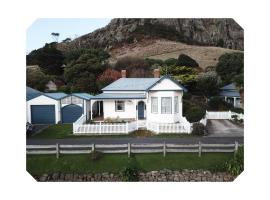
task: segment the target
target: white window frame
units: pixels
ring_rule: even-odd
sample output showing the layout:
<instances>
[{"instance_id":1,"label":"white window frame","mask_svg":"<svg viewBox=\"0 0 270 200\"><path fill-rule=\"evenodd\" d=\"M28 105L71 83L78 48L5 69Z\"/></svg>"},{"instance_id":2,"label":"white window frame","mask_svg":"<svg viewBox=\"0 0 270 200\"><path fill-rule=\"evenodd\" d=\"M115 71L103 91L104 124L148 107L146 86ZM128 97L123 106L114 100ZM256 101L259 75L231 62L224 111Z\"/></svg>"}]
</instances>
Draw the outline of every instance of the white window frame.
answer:
<instances>
[{"instance_id":1,"label":"white window frame","mask_svg":"<svg viewBox=\"0 0 270 200\"><path fill-rule=\"evenodd\" d=\"M151 113L156 114L158 114L158 97L151 97ZM153 99L157 100L156 101L156 105L153 104ZM155 110L154 108L155 105Z\"/></svg>"},{"instance_id":2,"label":"white window frame","mask_svg":"<svg viewBox=\"0 0 270 200\"><path fill-rule=\"evenodd\" d=\"M179 113L179 100L178 96L174 96L174 113Z\"/></svg>"},{"instance_id":3,"label":"white window frame","mask_svg":"<svg viewBox=\"0 0 270 200\"><path fill-rule=\"evenodd\" d=\"M117 101L115 101L115 112L124 112L125 110L125 101L119 100ZM123 108L122 110L118 110L118 104L121 103Z\"/></svg>"},{"instance_id":4,"label":"white window frame","mask_svg":"<svg viewBox=\"0 0 270 200\"><path fill-rule=\"evenodd\" d=\"M161 97L161 114L172 114L172 97ZM165 111L163 109L163 100L165 99L170 99L170 103L169 106L170 110L168 111L166 111L166 108ZM164 108L168 107L166 106L164 107Z\"/></svg>"}]
</instances>

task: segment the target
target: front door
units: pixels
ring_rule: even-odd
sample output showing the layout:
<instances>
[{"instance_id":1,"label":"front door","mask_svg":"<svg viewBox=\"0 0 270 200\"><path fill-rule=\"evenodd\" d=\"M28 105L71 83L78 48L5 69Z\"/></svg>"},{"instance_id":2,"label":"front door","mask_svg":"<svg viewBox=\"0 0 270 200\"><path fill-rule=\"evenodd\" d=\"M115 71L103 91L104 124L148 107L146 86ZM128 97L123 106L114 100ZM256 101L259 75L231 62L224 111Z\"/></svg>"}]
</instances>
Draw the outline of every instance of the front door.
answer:
<instances>
[{"instance_id":1,"label":"front door","mask_svg":"<svg viewBox=\"0 0 270 200\"><path fill-rule=\"evenodd\" d=\"M145 103L143 101L139 101L141 102L138 102L138 119L144 119L144 117Z\"/></svg>"}]
</instances>

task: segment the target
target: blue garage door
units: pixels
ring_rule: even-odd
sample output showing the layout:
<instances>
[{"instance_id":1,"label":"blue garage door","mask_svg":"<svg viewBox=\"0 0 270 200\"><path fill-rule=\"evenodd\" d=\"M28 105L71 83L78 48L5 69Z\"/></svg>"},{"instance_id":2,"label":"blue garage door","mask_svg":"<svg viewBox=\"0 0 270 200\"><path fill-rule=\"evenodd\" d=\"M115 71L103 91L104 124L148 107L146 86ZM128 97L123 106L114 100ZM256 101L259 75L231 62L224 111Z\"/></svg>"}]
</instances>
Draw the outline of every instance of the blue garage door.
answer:
<instances>
[{"instance_id":1,"label":"blue garage door","mask_svg":"<svg viewBox=\"0 0 270 200\"><path fill-rule=\"evenodd\" d=\"M70 104L72 105L68 105L62 108L62 123L72 123L76 121L82 114L82 107L79 107L81 106Z\"/></svg>"},{"instance_id":2,"label":"blue garage door","mask_svg":"<svg viewBox=\"0 0 270 200\"><path fill-rule=\"evenodd\" d=\"M55 124L55 106L53 105L32 105L31 108L31 120L32 124Z\"/></svg>"}]
</instances>

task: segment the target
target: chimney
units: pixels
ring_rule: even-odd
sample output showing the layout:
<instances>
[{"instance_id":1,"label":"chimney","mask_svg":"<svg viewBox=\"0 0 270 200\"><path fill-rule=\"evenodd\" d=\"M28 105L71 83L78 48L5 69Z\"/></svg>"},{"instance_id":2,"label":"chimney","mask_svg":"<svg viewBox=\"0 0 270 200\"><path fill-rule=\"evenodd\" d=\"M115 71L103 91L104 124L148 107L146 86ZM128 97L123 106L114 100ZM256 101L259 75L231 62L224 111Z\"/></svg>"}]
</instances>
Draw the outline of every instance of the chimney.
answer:
<instances>
[{"instance_id":1,"label":"chimney","mask_svg":"<svg viewBox=\"0 0 270 200\"><path fill-rule=\"evenodd\" d=\"M126 78L126 70L121 70L121 74L122 78Z\"/></svg>"},{"instance_id":2,"label":"chimney","mask_svg":"<svg viewBox=\"0 0 270 200\"><path fill-rule=\"evenodd\" d=\"M160 70L158 69L154 69L154 78L160 78Z\"/></svg>"}]
</instances>

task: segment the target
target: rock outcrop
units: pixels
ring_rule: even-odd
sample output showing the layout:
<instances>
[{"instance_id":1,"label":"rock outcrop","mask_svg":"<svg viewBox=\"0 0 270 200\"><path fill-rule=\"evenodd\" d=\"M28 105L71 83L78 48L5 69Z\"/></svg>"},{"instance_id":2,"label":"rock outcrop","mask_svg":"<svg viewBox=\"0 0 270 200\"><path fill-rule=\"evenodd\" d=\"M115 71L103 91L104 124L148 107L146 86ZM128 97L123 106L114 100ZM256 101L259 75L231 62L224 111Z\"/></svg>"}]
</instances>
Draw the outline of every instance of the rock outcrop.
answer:
<instances>
[{"instance_id":1,"label":"rock outcrop","mask_svg":"<svg viewBox=\"0 0 270 200\"><path fill-rule=\"evenodd\" d=\"M179 19L137 19L133 18L131 19L121 18L119 19L114 19L105 27L80 37L68 43L59 43L58 48L64 51L76 48L101 48L109 50L127 44L133 44L141 40L154 39L164 39L172 41L182 42L187 44L207 46L218 46L231 49L242 50L244 49L244 32L240 25L239 25L232 19L223 18L215 19L198 18L196 19L185 18Z\"/></svg>"}]
</instances>

